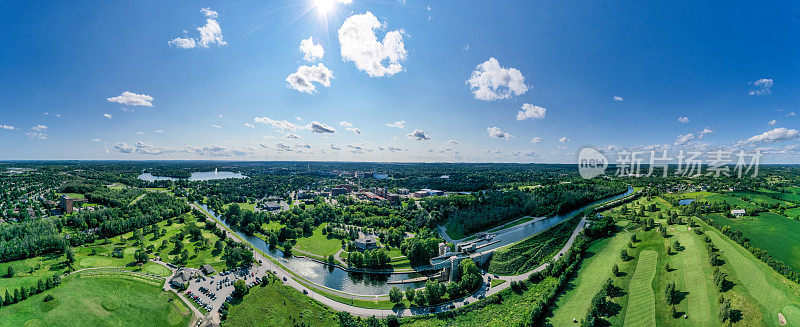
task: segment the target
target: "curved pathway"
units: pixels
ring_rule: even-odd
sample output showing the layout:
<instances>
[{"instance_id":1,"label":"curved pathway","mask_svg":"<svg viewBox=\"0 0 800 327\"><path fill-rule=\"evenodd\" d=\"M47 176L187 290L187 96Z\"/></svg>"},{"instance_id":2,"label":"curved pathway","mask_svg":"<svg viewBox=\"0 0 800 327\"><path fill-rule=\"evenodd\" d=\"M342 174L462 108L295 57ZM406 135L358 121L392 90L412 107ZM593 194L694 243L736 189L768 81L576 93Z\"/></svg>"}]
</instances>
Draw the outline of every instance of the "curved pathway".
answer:
<instances>
[{"instance_id":1,"label":"curved pathway","mask_svg":"<svg viewBox=\"0 0 800 327\"><path fill-rule=\"evenodd\" d=\"M294 288L301 292L306 291L309 297L337 311L344 311L354 315L365 317L385 317L389 315L405 316L424 315L452 310L472 303L510 287L511 283L507 282L487 290L485 285L489 282L489 274L483 274L483 283L479 290L471 295L455 302L443 303L435 306L391 309L371 309L354 306L332 300L301 284L296 277L282 267L276 264L259 251L254 251L254 258L261 264L266 266L269 271L275 271L277 276L282 280L286 278L284 284ZM565 245L553 258L558 259L569 250L586 223L586 218L582 218ZM248 244L245 240L222 224L212 215L195 204L189 204L194 208L198 209L210 218L235 241ZM510 281L520 281L525 280L533 273L544 270L550 263L545 263L525 274L510 276L500 276L499 279ZM357 295L351 295L356 298L362 298ZM372 300L376 297L368 297Z\"/></svg>"}]
</instances>

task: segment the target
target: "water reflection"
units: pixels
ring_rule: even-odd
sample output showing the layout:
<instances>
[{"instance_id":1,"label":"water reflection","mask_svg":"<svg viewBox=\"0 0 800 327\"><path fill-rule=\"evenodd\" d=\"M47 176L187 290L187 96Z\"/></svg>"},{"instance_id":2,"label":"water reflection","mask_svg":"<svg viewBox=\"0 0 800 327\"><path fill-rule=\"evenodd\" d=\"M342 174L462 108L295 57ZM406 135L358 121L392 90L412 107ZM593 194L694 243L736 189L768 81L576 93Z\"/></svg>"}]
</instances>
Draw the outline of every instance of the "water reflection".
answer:
<instances>
[{"instance_id":1,"label":"water reflection","mask_svg":"<svg viewBox=\"0 0 800 327\"><path fill-rule=\"evenodd\" d=\"M224 171L222 172L208 171L210 172L195 172L191 173L191 177L185 180L194 181L200 181L220 179L233 178L247 178L247 176L237 173ZM181 179L169 177L155 176L150 173L144 173L137 176L138 179L151 182L155 181L166 180L171 180L176 181Z\"/></svg>"}]
</instances>

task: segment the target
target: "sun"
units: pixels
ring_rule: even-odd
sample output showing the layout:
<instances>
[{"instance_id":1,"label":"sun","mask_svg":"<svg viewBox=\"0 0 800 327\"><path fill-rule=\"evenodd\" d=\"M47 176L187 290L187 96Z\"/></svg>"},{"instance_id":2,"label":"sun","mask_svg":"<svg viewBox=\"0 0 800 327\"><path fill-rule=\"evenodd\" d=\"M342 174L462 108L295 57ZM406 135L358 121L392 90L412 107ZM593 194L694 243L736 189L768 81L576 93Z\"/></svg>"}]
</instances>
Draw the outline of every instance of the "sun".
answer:
<instances>
[{"instance_id":1,"label":"sun","mask_svg":"<svg viewBox=\"0 0 800 327\"><path fill-rule=\"evenodd\" d=\"M333 9L336 0L313 0L314 6L319 12L320 14L324 14L327 13Z\"/></svg>"}]
</instances>

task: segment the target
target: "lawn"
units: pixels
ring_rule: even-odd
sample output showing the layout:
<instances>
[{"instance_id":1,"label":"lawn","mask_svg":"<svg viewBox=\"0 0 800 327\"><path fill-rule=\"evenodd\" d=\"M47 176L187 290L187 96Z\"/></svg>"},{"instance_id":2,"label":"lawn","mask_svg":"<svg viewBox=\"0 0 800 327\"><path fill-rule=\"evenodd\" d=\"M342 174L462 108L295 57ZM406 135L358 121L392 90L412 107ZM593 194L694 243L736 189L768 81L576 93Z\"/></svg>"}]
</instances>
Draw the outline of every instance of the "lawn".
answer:
<instances>
[{"instance_id":1,"label":"lawn","mask_svg":"<svg viewBox=\"0 0 800 327\"><path fill-rule=\"evenodd\" d=\"M746 198L753 202L770 204L777 203L785 205L791 205L791 203L774 198L776 195L781 193L768 192L750 191L735 191L727 194L740 198Z\"/></svg>"},{"instance_id":2,"label":"lawn","mask_svg":"<svg viewBox=\"0 0 800 327\"><path fill-rule=\"evenodd\" d=\"M62 285L13 305L0 308L0 326L180 326L187 326L191 317L191 312L177 297L174 293L162 291L158 281L149 281L120 274L112 274L107 276L87 275L81 274L64 278ZM44 294L52 294L55 299L49 302L43 302Z\"/></svg>"},{"instance_id":3,"label":"lawn","mask_svg":"<svg viewBox=\"0 0 800 327\"><path fill-rule=\"evenodd\" d=\"M240 209L244 210L255 211L255 203L234 203L239 206Z\"/></svg>"},{"instance_id":4,"label":"lawn","mask_svg":"<svg viewBox=\"0 0 800 327\"><path fill-rule=\"evenodd\" d=\"M307 237L298 238L297 242L293 248L316 255L323 258L327 258L328 255L335 254L341 247L341 239L335 238L328 235L323 235L322 232L327 223L323 223L315 229L311 236Z\"/></svg>"},{"instance_id":5,"label":"lawn","mask_svg":"<svg viewBox=\"0 0 800 327\"><path fill-rule=\"evenodd\" d=\"M269 223L263 224L262 227L268 230L274 231L276 233L282 228L286 226L279 221L275 220L276 221L269 221Z\"/></svg>"},{"instance_id":6,"label":"lawn","mask_svg":"<svg viewBox=\"0 0 800 327\"><path fill-rule=\"evenodd\" d=\"M688 315L689 320L677 320L682 323L686 322L686 326L713 326L721 324L716 317L718 310L717 300L718 293L713 283L713 272L708 259L708 255L704 242L685 225L677 225L671 232L684 248L681 252L671 256L669 262L672 271L668 274L675 279L677 290L688 292L685 300L680 303L677 311L684 312Z\"/></svg>"},{"instance_id":7,"label":"lawn","mask_svg":"<svg viewBox=\"0 0 800 327\"><path fill-rule=\"evenodd\" d=\"M577 276L567 287L567 292L559 298L554 314L550 321L555 326L566 326L572 324L574 318L581 319L586 315L587 309L593 296L599 291L604 281L611 276L611 271L613 264L619 262L619 253L626 245L630 238L629 233L622 232L610 238L602 239L591 244L586 252L586 257L582 263Z\"/></svg>"},{"instance_id":8,"label":"lawn","mask_svg":"<svg viewBox=\"0 0 800 327\"><path fill-rule=\"evenodd\" d=\"M507 282L506 280L498 279L492 279L489 286L494 287L501 285L506 282Z\"/></svg>"},{"instance_id":9,"label":"lawn","mask_svg":"<svg viewBox=\"0 0 800 327\"><path fill-rule=\"evenodd\" d=\"M706 231L715 245L720 249L726 265L730 268L733 281L736 285L733 290L742 293L744 297L743 301L752 300L755 304L754 308L743 305L738 307L734 304L734 308L742 310L744 318L761 317L760 321L755 322L765 325L778 325L778 313L783 313L789 321L800 321L800 310L796 310L800 305L800 291L797 285L787 280L755 257L751 253L723 235L715 229L709 227Z\"/></svg>"},{"instance_id":10,"label":"lawn","mask_svg":"<svg viewBox=\"0 0 800 327\"><path fill-rule=\"evenodd\" d=\"M659 254L655 251L651 250L645 250L640 252L637 265L629 286L629 294L627 310L625 317L625 326L656 326L655 307L655 296L652 285L655 276Z\"/></svg>"},{"instance_id":11,"label":"lawn","mask_svg":"<svg viewBox=\"0 0 800 327\"><path fill-rule=\"evenodd\" d=\"M73 199L85 199L85 197L83 194L77 193L62 193L62 195L66 195Z\"/></svg>"},{"instance_id":12,"label":"lawn","mask_svg":"<svg viewBox=\"0 0 800 327\"><path fill-rule=\"evenodd\" d=\"M784 262L796 271L800 271L800 229L800 221L794 220L772 213L764 212L755 217L746 217L730 219L718 214L709 215L708 217L719 224L731 226L733 229L741 231L744 237L748 238L751 244L766 251L773 257Z\"/></svg>"},{"instance_id":13,"label":"lawn","mask_svg":"<svg viewBox=\"0 0 800 327\"><path fill-rule=\"evenodd\" d=\"M253 287L242 302L231 306L228 317L224 322L225 327L248 326L294 326L301 324L308 326L333 326L338 324L338 320L334 312L292 288L282 285L279 281L273 280L269 285Z\"/></svg>"}]
</instances>

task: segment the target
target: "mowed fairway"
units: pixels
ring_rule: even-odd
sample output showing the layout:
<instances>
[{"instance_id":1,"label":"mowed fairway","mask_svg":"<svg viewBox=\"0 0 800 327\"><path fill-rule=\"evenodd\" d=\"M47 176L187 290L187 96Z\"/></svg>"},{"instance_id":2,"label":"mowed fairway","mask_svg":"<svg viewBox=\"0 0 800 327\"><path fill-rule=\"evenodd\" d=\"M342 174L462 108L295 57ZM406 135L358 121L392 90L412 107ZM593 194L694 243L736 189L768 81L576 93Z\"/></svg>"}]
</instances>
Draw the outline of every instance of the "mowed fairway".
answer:
<instances>
[{"instance_id":1,"label":"mowed fairway","mask_svg":"<svg viewBox=\"0 0 800 327\"><path fill-rule=\"evenodd\" d=\"M559 301L558 307L550 321L555 326L567 326L573 324L573 318L581 319L586 315L586 311L593 297L600 289L604 281L611 276L611 271L613 264L619 260L619 251L624 248L630 238L629 233L621 232L612 238L599 240L591 245L586 252L595 254L584 261L576 279L570 283L575 287L566 293Z\"/></svg>"},{"instance_id":2,"label":"mowed fairway","mask_svg":"<svg viewBox=\"0 0 800 327\"><path fill-rule=\"evenodd\" d=\"M624 326L656 326L655 307L655 295L652 286L653 279L655 275L658 256L658 252L651 250L644 250L640 252L636 269L629 286L629 297L625 319Z\"/></svg>"},{"instance_id":3,"label":"mowed fairway","mask_svg":"<svg viewBox=\"0 0 800 327\"><path fill-rule=\"evenodd\" d=\"M63 284L41 294L36 295L16 304L0 308L0 326L151 326L187 326L192 312L172 293L162 291L158 280L149 281L145 279L129 276L123 273L111 273L107 275L76 275L65 278ZM42 302L46 294L52 294L55 299L49 302Z\"/></svg>"},{"instance_id":4,"label":"mowed fairway","mask_svg":"<svg viewBox=\"0 0 800 327\"><path fill-rule=\"evenodd\" d=\"M716 229L707 229L706 233L721 251L724 258L733 268L735 276L741 285L749 294L763 309L765 323L772 325L778 325L778 313L782 313L790 321L798 321L799 317L795 317L799 312L791 307L797 307L800 300L797 295L797 286L787 280L737 244L727 238L720 235Z\"/></svg>"},{"instance_id":5,"label":"mowed fairway","mask_svg":"<svg viewBox=\"0 0 800 327\"><path fill-rule=\"evenodd\" d=\"M679 323L685 323L690 326L711 326L719 324L716 319L715 311L712 311L711 305L716 299L717 294L708 276L712 276L713 272L709 263L705 245L686 225L677 225L673 235L684 246L684 250L673 256L670 262L674 269L678 269L672 274L678 274L677 288L688 292L685 302L688 320L678 320Z\"/></svg>"}]
</instances>

